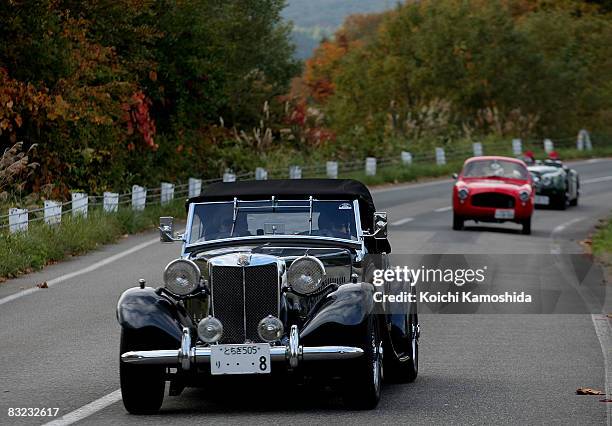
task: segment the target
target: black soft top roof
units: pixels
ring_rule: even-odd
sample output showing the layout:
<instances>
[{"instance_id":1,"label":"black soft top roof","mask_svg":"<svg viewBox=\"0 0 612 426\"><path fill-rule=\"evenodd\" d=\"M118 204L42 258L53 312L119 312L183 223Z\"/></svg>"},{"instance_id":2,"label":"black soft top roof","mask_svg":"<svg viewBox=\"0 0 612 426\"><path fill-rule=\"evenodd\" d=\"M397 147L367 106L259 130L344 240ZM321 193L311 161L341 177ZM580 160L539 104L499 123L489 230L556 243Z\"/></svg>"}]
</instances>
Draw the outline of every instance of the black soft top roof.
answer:
<instances>
[{"instance_id":1,"label":"black soft top roof","mask_svg":"<svg viewBox=\"0 0 612 426\"><path fill-rule=\"evenodd\" d=\"M207 186L202 192L200 196L194 197L187 201L187 206L191 203L196 203L216 201L233 201L234 197L243 200L260 200L271 199L272 195L280 199L307 199L311 196L316 199L323 200L359 200L361 221L366 228L372 228L375 208L371 194L367 187L359 181L346 179L302 179L286 180L239 181L228 183L217 183Z\"/></svg>"}]
</instances>

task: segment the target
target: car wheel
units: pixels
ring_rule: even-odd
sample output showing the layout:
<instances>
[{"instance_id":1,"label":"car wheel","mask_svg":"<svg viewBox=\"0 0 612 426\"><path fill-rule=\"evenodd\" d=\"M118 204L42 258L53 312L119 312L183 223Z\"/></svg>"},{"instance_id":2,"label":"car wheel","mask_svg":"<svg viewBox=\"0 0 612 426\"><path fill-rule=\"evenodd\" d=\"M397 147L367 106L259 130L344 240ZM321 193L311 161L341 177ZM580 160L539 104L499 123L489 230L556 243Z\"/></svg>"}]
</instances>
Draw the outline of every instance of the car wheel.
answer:
<instances>
[{"instance_id":1,"label":"car wheel","mask_svg":"<svg viewBox=\"0 0 612 426\"><path fill-rule=\"evenodd\" d=\"M579 198L579 193L577 193L576 196L576 198L570 201L570 206L574 206L572 207L578 206Z\"/></svg>"},{"instance_id":2,"label":"car wheel","mask_svg":"<svg viewBox=\"0 0 612 426\"><path fill-rule=\"evenodd\" d=\"M522 221L522 234L529 235L531 234L531 217L528 218Z\"/></svg>"},{"instance_id":3,"label":"car wheel","mask_svg":"<svg viewBox=\"0 0 612 426\"><path fill-rule=\"evenodd\" d=\"M576 186L576 197L575 199L571 201L570 205L573 206L577 206L579 202L580 192L580 183L579 179L577 179Z\"/></svg>"},{"instance_id":4,"label":"car wheel","mask_svg":"<svg viewBox=\"0 0 612 426\"><path fill-rule=\"evenodd\" d=\"M568 197L566 193L558 197L557 204L557 208L560 210L566 210L568 202Z\"/></svg>"},{"instance_id":5,"label":"car wheel","mask_svg":"<svg viewBox=\"0 0 612 426\"><path fill-rule=\"evenodd\" d=\"M381 395L382 385L383 368L380 332L375 315L370 315L367 325L367 335L363 346L364 354L348 372L345 382L344 399L346 405L353 409L362 410L374 409L378 404Z\"/></svg>"},{"instance_id":6,"label":"car wheel","mask_svg":"<svg viewBox=\"0 0 612 426\"><path fill-rule=\"evenodd\" d=\"M410 332L410 353L403 356L398 356L394 353L392 348L388 348L385 354L389 354L384 357L384 362L385 382L388 378L391 382L398 383L409 383L415 381L418 375L419 335L419 326L417 314L409 315L408 325Z\"/></svg>"},{"instance_id":7,"label":"car wheel","mask_svg":"<svg viewBox=\"0 0 612 426\"><path fill-rule=\"evenodd\" d=\"M163 401L165 385L165 370L164 366L133 365L126 363L120 361L120 384L124 406L129 413L138 415L147 414L153 414L159 411ZM147 347L146 342L142 342L136 334L122 329L121 333L120 354L134 350L141 350L152 349Z\"/></svg>"},{"instance_id":8,"label":"car wheel","mask_svg":"<svg viewBox=\"0 0 612 426\"><path fill-rule=\"evenodd\" d=\"M456 214L453 214L453 230L463 230L464 228L464 218Z\"/></svg>"}]
</instances>

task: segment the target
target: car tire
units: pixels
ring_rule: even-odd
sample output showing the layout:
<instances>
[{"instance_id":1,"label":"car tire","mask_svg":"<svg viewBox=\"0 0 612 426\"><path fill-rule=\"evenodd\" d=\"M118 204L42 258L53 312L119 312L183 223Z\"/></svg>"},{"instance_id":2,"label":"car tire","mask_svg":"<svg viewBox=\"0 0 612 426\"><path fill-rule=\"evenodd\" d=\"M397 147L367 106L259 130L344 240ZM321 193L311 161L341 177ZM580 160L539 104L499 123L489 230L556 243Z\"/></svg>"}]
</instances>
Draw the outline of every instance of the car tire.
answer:
<instances>
[{"instance_id":1,"label":"car tire","mask_svg":"<svg viewBox=\"0 0 612 426\"><path fill-rule=\"evenodd\" d=\"M464 228L464 218L454 213L453 216L453 230L457 230L457 231L465 229Z\"/></svg>"},{"instance_id":2,"label":"car tire","mask_svg":"<svg viewBox=\"0 0 612 426\"><path fill-rule=\"evenodd\" d=\"M143 415L154 414L158 412L163 402L165 386L165 370L164 366L133 365L126 363L120 361L120 384L123 403L125 408L130 414ZM122 329L121 333L120 354L134 350L142 350L153 349L147 347L147 343L141 341L135 333Z\"/></svg>"},{"instance_id":3,"label":"car tire","mask_svg":"<svg viewBox=\"0 0 612 426\"><path fill-rule=\"evenodd\" d=\"M567 194L564 194L560 196L559 197L556 204L557 205L557 209L562 210L566 210L568 202L568 198Z\"/></svg>"},{"instance_id":4,"label":"car tire","mask_svg":"<svg viewBox=\"0 0 612 426\"><path fill-rule=\"evenodd\" d=\"M576 183L576 198L570 202L570 205L573 206L578 206L580 194L580 183L579 178Z\"/></svg>"},{"instance_id":5,"label":"car tire","mask_svg":"<svg viewBox=\"0 0 612 426\"><path fill-rule=\"evenodd\" d=\"M357 360L353 367L346 374L344 386L344 394L343 398L345 403L349 408L357 410L367 410L374 409L378 404L380 400L382 387L383 371L380 331L377 320L375 315L370 314L367 321L366 334L363 345L364 355Z\"/></svg>"},{"instance_id":6,"label":"car tire","mask_svg":"<svg viewBox=\"0 0 612 426\"><path fill-rule=\"evenodd\" d=\"M522 221L522 234L526 235L530 235L531 233L531 217L528 218Z\"/></svg>"},{"instance_id":7,"label":"car tire","mask_svg":"<svg viewBox=\"0 0 612 426\"><path fill-rule=\"evenodd\" d=\"M408 325L411 336L410 340L411 348L411 353L409 357L399 357L393 352L393 348L389 347L385 350L384 364L385 380L395 383L410 383L415 381L418 375L419 333L419 326L417 314L410 314L408 317Z\"/></svg>"},{"instance_id":8,"label":"car tire","mask_svg":"<svg viewBox=\"0 0 612 426\"><path fill-rule=\"evenodd\" d=\"M577 193L576 196L576 198L570 201L569 205L573 207L578 206L579 200L579 193Z\"/></svg>"}]
</instances>

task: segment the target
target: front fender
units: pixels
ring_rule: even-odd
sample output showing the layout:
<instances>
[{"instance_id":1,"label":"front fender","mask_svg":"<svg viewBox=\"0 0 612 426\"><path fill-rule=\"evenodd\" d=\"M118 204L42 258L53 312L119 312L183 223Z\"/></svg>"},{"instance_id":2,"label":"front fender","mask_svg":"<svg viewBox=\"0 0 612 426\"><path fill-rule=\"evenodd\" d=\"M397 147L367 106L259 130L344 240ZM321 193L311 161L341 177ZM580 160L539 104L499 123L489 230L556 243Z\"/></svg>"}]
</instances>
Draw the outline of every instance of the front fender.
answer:
<instances>
[{"instance_id":1,"label":"front fender","mask_svg":"<svg viewBox=\"0 0 612 426\"><path fill-rule=\"evenodd\" d=\"M135 332L141 332L151 336L160 342L171 342L174 347L180 347L183 326L193 327L188 316L181 313L175 302L164 296L159 294L151 287L142 288L132 288L125 291L119 299L117 306L117 318L120 325L125 329Z\"/></svg>"},{"instance_id":2,"label":"front fender","mask_svg":"<svg viewBox=\"0 0 612 426\"><path fill-rule=\"evenodd\" d=\"M307 346L344 345L353 346L363 341L369 315L373 314L375 305L373 300L374 286L369 283L343 284L334 292L329 294L316 312L311 314L300 334L300 342Z\"/></svg>"}]
</instances>

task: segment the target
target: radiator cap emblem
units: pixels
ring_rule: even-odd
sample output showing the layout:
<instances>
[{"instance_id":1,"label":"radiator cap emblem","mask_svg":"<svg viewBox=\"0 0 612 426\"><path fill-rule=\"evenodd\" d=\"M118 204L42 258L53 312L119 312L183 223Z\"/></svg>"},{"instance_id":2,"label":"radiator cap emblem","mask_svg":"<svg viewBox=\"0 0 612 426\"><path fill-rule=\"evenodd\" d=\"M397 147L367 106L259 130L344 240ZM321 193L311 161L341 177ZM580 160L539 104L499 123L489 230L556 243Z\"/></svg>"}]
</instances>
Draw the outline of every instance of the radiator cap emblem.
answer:
<instances>
[{"instance_id":1,"label":"radiator cap emblem","mask_svg":"<svg viewBox=\"0 0 612 426\"><path fill-rule=\"evenodd\" d=\"M239 254L238 257L238 261L237 261L239 266L243 266L244 267L249 265L250 263L250 255L248 254Z\"/></svg>"}]
</instances>

